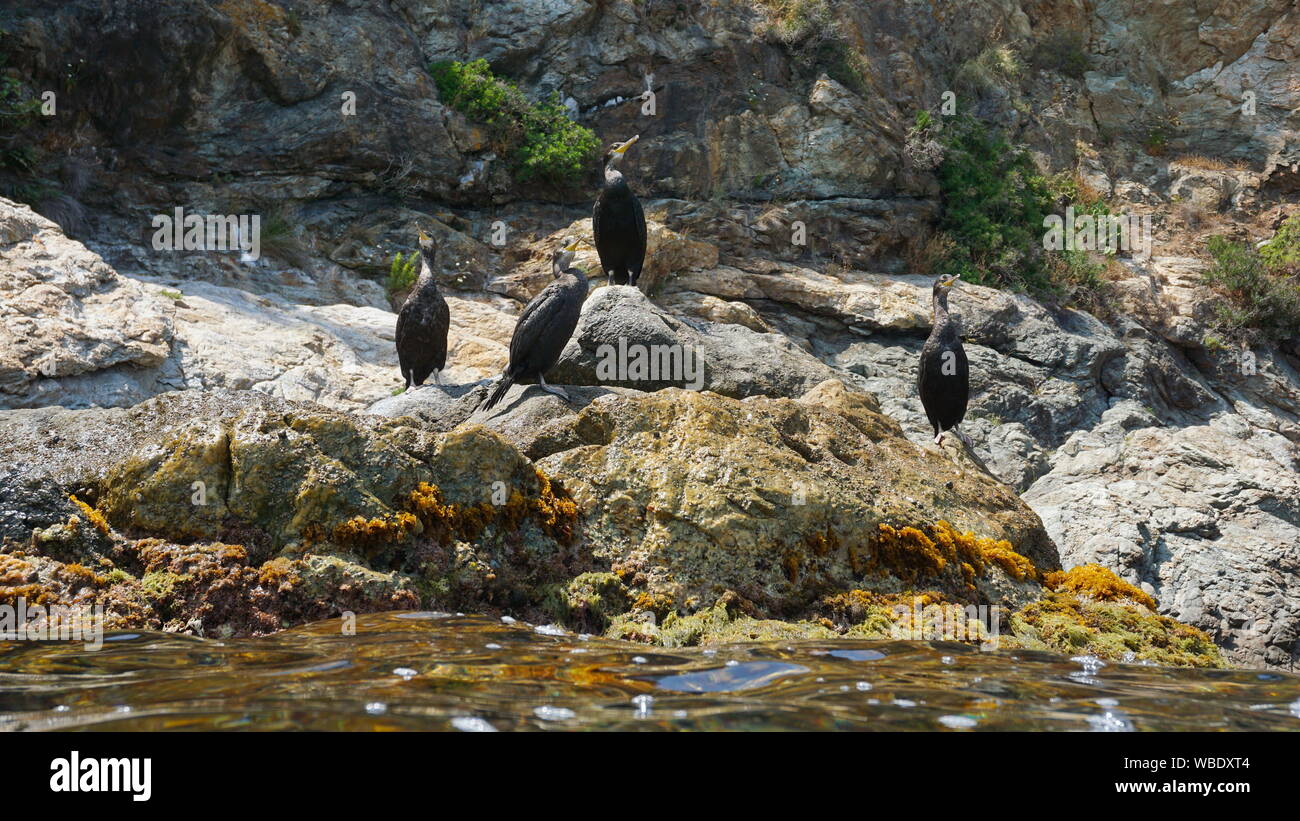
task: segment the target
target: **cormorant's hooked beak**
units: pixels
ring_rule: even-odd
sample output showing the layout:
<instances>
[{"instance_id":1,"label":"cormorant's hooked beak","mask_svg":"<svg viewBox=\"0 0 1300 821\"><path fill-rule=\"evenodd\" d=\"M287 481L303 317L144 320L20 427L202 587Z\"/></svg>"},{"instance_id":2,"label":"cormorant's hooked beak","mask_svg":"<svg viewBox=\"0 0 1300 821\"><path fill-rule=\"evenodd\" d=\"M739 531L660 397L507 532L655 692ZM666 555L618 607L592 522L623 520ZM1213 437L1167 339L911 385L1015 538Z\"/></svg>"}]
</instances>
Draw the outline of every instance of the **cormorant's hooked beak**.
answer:
<instances>
[{"instance_id":1,"label":"cormorant's hooked beak","mask_svg":"<svg viewBox=\"0 0 1300 821\"><path fill-rule=\"evenodd\" d=\"M946 276L940 284L946 289L950 289L960 281L960 274L951 274Z\"/></svg>"},{"instance_id":2,"label":"cormorant's hooked beak","mask_svg":"<svg viewBox=\"0 0 1300 821\"><path fill-rule=\"evenodd\" d=\"M628 140L620 147L614 150L613 153L620 156L626 153L627 150L639 140L639 135L635 135Z\"/></svg>"},{"instance_id":3,"label":"cormorant's hooked beak","mask_svg":"<svg viewBox=\"0 0 1300 821\"><path fill-rule=\"evenodd\" d=\"M568 244L564 246L562 250L569 252L575 252L584 247L584 242L580 239L574 239Z\"/></svg>"},{"instance_id":4,"label":"cormorant's hooked beak","mask_svg":"<svg viewBox=\"0 0 1300 821\"><path fill-rule=\"evenodd\" d=\"M427 242L432 240L427 233L421 228L418 231L418 238L420 242Z\"/></svg>"}]
</instances>

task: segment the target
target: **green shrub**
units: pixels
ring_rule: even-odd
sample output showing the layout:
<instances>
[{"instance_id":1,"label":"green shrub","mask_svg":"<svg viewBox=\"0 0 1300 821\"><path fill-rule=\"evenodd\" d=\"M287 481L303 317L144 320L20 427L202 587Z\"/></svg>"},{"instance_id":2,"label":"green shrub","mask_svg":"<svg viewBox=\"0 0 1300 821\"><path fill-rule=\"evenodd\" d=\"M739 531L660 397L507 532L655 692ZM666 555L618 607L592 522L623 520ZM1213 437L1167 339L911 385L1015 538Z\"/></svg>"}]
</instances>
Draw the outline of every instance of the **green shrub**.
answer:
<instances>
[{"instance_id":1,"label":"green shrub","mask_svg":"<svg viewBox=\"0 0 1300 821\"><path fill-rule=\"evenodd\" d=\"M1275 235L1259 249L1259 255L1264 264L1273 272L1300 271L1300 214L1289 218L1281 225Z\"/></svg>"},{"instance_id":2,"label":"green shrub","mask_svg":"<svg viewBox=\"0 0 1300 821\"><path fill-rule=\"evenodd\" d=\"M486 60L480 59L466 63L453 61L433 64L430 69L441 99L449 106L486 125L501 152L510 158L513 175L518 182L538 181L561 185L576 183L595 159L600 147L599 140L592 131L569 119L557 97L538 103L531 103L514 84L494 76Z\"/></svg>"},{"instance_id":3,"label":"green shrub","mask_svg":"<svg viewBox=\"0 0 1300 821\"><path fill-rule=\"evenodd\" d=\"M941 242L931 242L918 255L917 268L932 274L956 273L968 282L1005 289L1027 291L1063 304L1080 307L1106 317L1112 288L1105 272L1117 262L1098 252L1082 250L1043 251L1044 217L1072 205L1078 214L1106 215L1111 212L1103 197L1073 172L1063 172L1044 179L1027 153L974 119L961 117L945 121L939 138L943 146L943 161L938 170L944 213L939 225Z\"/></svg>"},{"instance_id":4,"label":"green shrub","mask_svg":"<svg viewBox=\"0 0 1300 821\"><path fill-rule=\"evenodd\" d=\"M1058 207L1074 206L1076 214L1087 214L1095 217L1111 215L1111 211L1101 194L1086 183L1077 172L1062 171L1046 179L1047 190L1054 199Z\"/></svg>"},{"instance_id":5,"label":"green shrub","mask_svg":"<svg viewBox=\"0 0 1300 821\"><path fill-rule=\"evenodd\" d=\"M1300 282L1295 277L1271 271L1262 256L1249 245L1216 235L1208 239L1207 248L1215 264L1202 273L1203 280L1223 293L1227 298L1214 305L1214 322L1217 331L1233 341L1250 343L1266 340L1278 340L1300 336Z\"/></svg>"},{"instance_id":6,"label":"green shrub","mask_svg":"<svg viewBox=\"0 0 1300 821\"><path fill-rule=\"evenodd\" d=\"M870 73L870 65L865 55L844 36L840 16L829 0L754 0L764 17L755 30L767 39L787 46L794 65L805 75L818 76L823 73L860 96L865 96L870 89L867 79Z\"/></svg>"},{"instance_id":7,"label":"green shrub","mask_svg":"<svg viewBox=\"0 0 1300 821\"><path fill-rule=\"evenodd\" d=\"M997 45L986 48L975 57L963 62L953 77L954 88L963 93L977 96L996 87L1009 85L1017 81L1023 71L1024 66L1016 52L1008 46Z\"/></svg>"},{"instance_id":8,"label":"green shrub","mask_svg":"<svg viewBox=\"0 0 1300 821\"><path fill-rule=\"evenodd\" d=\"M413 252L404 258L399 251L391 261L387 282L387 289L390 294L395 294L407 289L414 283L417 276L417 270L418 252Z\"/></svg>"},{"instance_id":9,"label":"green shrub","mask_svg":"<svg viewBox=\"0 0 1300 821\"><path fill-rule=\"evenodd\" d=\"M34 147L30 128L38 119L42 103L38 96L15 77L0 74L0 195L35 206L59 193L54 183L38 174L44 155ZM7 11L0 14L0 72L7 66L11 20Z\"/></svg>"},{"instance_id":10,"label":"green shrub","mask_svg":"<svg viewBox=\"0 0 1300 821\"><path fill-rule=\"evenodd\" d=\"M765 20L759 28L759 33L769 35L782 42L791 43L800 41L806 38L817 29L831 22L831 12L826 0L756 0L756 4L764 11Z\"/></svg>"},{"instance_id":11,"label":"green shrub","mask_svg":"<svg viewBox=\"0 0 1300 821\"><path fill-rule=\"evenodd\" d=\"M1063 250L1045 253L1045 261L1049 280L1056 298L1064 304L1081 308L1101 317L1111 316L1113 285L1105 276L1109 266L1120 264L1100 253L1084 250Z\"/></svg>"},{"instance_id":12,"label":"green shrub","mask_svg":"<svg viewBox=\"0 0 1300 821\"><path fill-rule=\"evenodd\" d=\"M1172 141L1179 138L1183 131L1181 119L1176 115L1152 115L1145 118L1144 124L1145 134L1142 141L1145 151L1152 156L1163 156L1168 150Z\"/></svg>"},{"instance_id":13,"label":"green shrub","mask_svg":"<svg viewBox=\"0 0 1300 821\"><path fill-rule=\"evenodd\" d=\"M938 170L944 213L939 227L955 241L955 249L945 264L938 265L938 273L960 273L967 281L1004 288L1050 290L1042 264L1043 220L1053 203L1046 183L1025 151L1013 148L1000 134L989 130L977 120L961 116L947 122L940 138L944 146L944 159Z\"/></svg>"}]
</instances>

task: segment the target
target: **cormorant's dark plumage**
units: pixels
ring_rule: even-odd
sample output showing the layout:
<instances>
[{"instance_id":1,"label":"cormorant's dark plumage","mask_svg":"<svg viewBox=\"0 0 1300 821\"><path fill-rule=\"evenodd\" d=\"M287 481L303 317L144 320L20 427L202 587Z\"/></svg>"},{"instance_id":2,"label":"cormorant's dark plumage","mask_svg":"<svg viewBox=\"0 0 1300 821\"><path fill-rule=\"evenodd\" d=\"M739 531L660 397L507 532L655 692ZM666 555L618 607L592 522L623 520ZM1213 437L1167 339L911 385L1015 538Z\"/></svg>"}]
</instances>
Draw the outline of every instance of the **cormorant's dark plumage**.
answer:
<instances>
[{"instance_id":1,"label":"cormorant's dark plumage","mask_svg":"<svg viewBox=\"0 0 1300 821\"><path fill-rule=\"evenodd\" d=\"M399 365L407 387L420 386L432 372L435 376L435 381L439 381L439 372L446 366L449 308L438 288L433 269L436 247L433 240L421 231L420 236L421 271L418 280L402 306L398 315L395 336Z\"/></svg>"},{"instance_id":2,"label":"cormorant's dark plumage","mask_svg":"<svg viewBox=\"0 0 1300 821\"><path fill-rule=\"evenodd\" d=\"M955 428L964 418L969 396L969 364L959 337L957 323L949 314L947 300L949 291L957 280L956 276L945 275L937 280L933 288L933 328L921 352L918 382L918 391L927 416L935 432L935 444L941 443L944 431Z\"/></svg>"},{"instance_id":3,"label":"cormorant's dark plumage","mask_svg":"<svg viewBox=\"0 0 1300 821\"><path fill-rule=\"evenodd\" d=\"M640 137L635 136L626 142L612 144L604 156L604 181L593 210L593 234L602 269L612 284L628 284L635 287L643 266L646 249L646 227L642 206L617 167L626 152Z\"/></svg>"},{"instance_id":4,"label":"cormorant's dark plumage","mask_svg":"<svg viewBox=\"0 0 1300 821\"><path fill-rule=\"evenodd\" d=\"M509 349L509 362L504 372L480 406L487 411L500 402L515 382L536 377L541 388L569 400L563 389L545 384L544 373L555 365L578 324L582 305L588 293L588 279L581 270L569 266L580 243L571 237L558 248L552 259L554 281L529 302L520 316L513 333Z\"/></svg>"}]
</instances>

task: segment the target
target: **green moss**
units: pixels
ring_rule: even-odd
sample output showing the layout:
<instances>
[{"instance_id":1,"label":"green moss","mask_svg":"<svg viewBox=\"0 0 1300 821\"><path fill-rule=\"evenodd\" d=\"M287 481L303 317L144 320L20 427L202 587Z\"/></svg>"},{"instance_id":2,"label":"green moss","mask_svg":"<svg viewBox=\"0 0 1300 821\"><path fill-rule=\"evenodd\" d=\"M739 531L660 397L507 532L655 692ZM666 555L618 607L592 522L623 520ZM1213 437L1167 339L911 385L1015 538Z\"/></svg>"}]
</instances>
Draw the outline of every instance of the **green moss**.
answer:
<instances>
[{"instance_id":1,"label":"green moss","mask_svg":"<svg viewBox=\"0 0 1300 821\"><path fill-rule=\"evenodd\" d=\"M1125 601L1102 601L1085 599L1068 592L1057 592L1027 606L1011 617L1012 646L1049 650L1068 654L1089 653L1105 659L1123 660L1131 653L1133 658L1165 665L1220 668L1226 665L1218 649L1208 635L1201 631L1154 612L1146 607Z\"/></svg>"},{"instance_id":2,"label":"green moss","mask_svg":"<svg viewBox=\"0 0 1300 821\"><path fill-rule=\"evenodd\" d=\"M608 572L589 572L578 575L566 585L550 585L543 595L543 610L552 618L574 629L589 632L604 632L614 619L628 610L631 602L627 588L616 574Z\"/></svg>"},{"instance_id":3,"label":"green moss","mask_svg":"<svg viewBox=\"0 0 1300 821\"><path fill-rule=\"evenodd\" d=\"M1025 69L1019 55L1011 48L1003 45L993 45L984 49L977 55L961 64L953 76L953 86L964 94L978 96L998 88L1003 88L1017 81Z\"/></svg>"},{"instance_id":4,"label":"green moss","mask_svg":"<svg viewBox=\"0 0 1300 821\"><path fill-rule=\"evenodd\" d=\"M704 646L742 642L839 638L839 634L833 629L815 621L787 621L759 619L730 611L726 605L719 604L689 615L670 614L658 625L629 615L616 618L606 633L607 637L652 643L666 647Z\"/></svg>"},{"instance_id":5,"label":"green moss","mask_svg":"<svg viewBox=\"0 0 1300 821\"><path fill-rule=\"evenodd\" d=\"M164 571L152 571L144 574L140 580L140 584L147 597L157 603L172 602L176 593L176 588L191 579L190 575Z\"/></svg>"},{"instance_id":6,"label":"green moss","mask_svg":"<svg viewBox=\"0 0 1300 821\"><path fill-rule=\"evenodd\" d=\"M105 575L106 583L110 585L122 583L130 583L134 578L119 568L114 568Z\"/></svg>"},{"instance_id":7,"label":"green moss","mask_svg":"<svg viewBox=\"0 0 1300 821\"><path fill-rule=\"evenodd\" d=\"M429 67L443 102L470 117L487 125L501 153L511 158L514 177L519 182L538 181L566 186L578 182L592 165L600 146L599 141L593 132L569 119L557 96L545 101L533 103L513 84L494 75L485 59L468 62L453 61L436 63Z\"/></svg>"}]
</instances>

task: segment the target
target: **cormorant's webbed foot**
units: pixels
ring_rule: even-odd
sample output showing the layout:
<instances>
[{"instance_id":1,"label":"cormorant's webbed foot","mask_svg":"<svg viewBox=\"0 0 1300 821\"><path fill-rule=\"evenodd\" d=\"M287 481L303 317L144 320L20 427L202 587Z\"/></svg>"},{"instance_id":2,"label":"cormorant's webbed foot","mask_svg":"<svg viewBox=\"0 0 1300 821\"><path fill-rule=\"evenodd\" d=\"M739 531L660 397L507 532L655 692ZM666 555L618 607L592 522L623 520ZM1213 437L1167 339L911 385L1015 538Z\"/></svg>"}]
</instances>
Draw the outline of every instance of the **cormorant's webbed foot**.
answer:
<instances>
[{"instance_id":1,"label":"cormorant's webbed foot","mask_svg":"<svg viewBox=\"0 0 1300 821\"><path fill-rule=\"evenodd\" d=\"M539 375L539 386L542 390L560 397L566 402L571 402L572 400L568 394L562 389L556 386L549 385L545 382L543 377Z\"/></svg>"}]
</instances>

